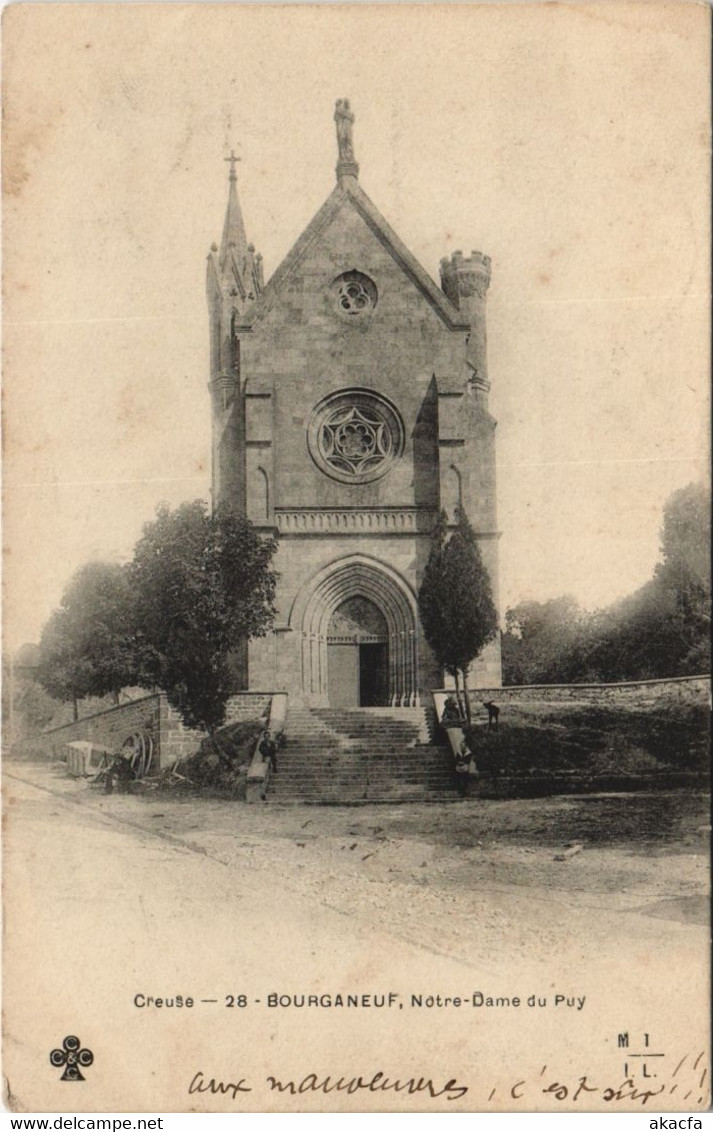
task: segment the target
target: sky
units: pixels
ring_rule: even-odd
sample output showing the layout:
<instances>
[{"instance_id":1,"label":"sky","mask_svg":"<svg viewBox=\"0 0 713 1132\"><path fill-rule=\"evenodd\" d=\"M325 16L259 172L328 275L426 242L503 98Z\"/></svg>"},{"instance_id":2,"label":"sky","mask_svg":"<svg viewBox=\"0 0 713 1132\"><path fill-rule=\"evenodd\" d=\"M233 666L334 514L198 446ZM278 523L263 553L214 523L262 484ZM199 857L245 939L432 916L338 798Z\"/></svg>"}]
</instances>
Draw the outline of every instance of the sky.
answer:
<instances>
[{"instance_id":1,"label":"sky","mask_svg":"<svg viewBox=\"0 0 713 1132\"><path fill-rule=\"evenodd\" d=\"M647 581L657 560L662 506L676 488L708 476L709 366L709 11L699 4L587 4L426 6L20 5L5 10L4 302L4 627L9 648L37 638L73 571L90 559L125 561L157 504L208 496L210 473L210 420L205 258L222 231L230 147L239 153L238 184L246 228L270 275L333 188L336 145L332 116L335 99L348 96L356 115L354 138L362 187L436 281L441 256L477 248L493 258L488 319L491 410L496 417L502 606L569 593L589 609L605 605Z\"/></svg>"}]
</instances>

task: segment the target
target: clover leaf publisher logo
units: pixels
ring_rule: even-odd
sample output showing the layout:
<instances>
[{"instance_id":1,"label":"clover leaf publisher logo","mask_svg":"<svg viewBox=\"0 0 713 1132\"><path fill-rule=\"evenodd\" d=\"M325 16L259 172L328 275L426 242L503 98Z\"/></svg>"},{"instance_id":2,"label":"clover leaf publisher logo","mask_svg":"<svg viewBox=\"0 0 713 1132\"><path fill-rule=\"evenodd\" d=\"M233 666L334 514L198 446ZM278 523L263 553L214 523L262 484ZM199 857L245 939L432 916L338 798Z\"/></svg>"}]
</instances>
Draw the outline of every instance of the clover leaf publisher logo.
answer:
<instances>
[{"instance_id":1,"label":"clover leaf publisher logo","mask_svg":"<svg viewBox=\"0 0 713 1132\"><path fill-rule=\"evenodd\" d=\"M60 1081L81 1081L85 1079L80 1068L87 1068L92 1065L94 1058L93 1052L87 1048L82 1048L80 1039L75 1036L69 1035L64 1038L61 1049L56 1048L51 1051L49 1059L52 1066L56 1068L65 1068Z\"/></svg>"}]
</instances>

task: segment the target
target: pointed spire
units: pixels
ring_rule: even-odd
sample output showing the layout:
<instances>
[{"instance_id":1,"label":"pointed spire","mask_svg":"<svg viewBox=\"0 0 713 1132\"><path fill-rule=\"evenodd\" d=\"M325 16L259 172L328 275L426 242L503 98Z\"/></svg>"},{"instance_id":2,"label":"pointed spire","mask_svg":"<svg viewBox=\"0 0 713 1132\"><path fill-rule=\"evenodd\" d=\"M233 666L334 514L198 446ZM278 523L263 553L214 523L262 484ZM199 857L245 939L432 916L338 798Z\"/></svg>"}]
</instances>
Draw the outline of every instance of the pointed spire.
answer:
<instances>
[{"instance_id":1,"label":"pointed spire","mask_svg":"<svg viewBox=\"0 0 713 1132\"><path fill-rule=\"evenodd\" d=\"M230 163L229 184L229 194L220 252L221 267L224 264L231 248L233 249L240 268L241 274L247 255L247 241L242 214L237 193L237 177L234 165L240 160L231 149L231 155L224 159Z\"/></svg>"}]
</instances>

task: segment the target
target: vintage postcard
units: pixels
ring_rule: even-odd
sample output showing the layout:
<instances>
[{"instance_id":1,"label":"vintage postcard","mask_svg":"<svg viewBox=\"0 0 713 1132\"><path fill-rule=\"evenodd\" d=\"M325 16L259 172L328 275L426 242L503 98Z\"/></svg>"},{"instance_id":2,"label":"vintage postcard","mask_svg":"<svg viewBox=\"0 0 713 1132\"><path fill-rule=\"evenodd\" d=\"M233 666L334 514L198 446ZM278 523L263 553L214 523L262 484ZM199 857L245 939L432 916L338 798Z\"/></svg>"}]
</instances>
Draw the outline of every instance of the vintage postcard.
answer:
<instances>
[{"instance_id":1,"label":"vintage postcard","mask_svg":"<svg viewBox=\"0 0 713 1132\"><path fill-rule=\"evenodd\" d=\"M701 3L614 2L421 5L13 4L3 12L4 142L4 1104L14 1112L703 1112L709 1105L708 515L710 7Z\"/></svg>"}]
</instances>

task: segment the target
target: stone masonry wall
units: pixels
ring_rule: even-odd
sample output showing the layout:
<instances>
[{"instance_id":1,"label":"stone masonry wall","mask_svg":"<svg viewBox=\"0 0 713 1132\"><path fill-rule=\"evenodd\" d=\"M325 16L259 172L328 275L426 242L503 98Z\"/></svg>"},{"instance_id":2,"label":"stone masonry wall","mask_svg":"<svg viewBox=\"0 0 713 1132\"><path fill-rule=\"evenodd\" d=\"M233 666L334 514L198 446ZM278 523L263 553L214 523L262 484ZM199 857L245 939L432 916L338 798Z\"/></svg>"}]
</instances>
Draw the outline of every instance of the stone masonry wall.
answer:
<instances>
[{"instance_id":1,"label":"stone masonry wall","mask_svg":"<svg viewBox=\"0 0 713 1132\"><path fill-rule=\"evenodd\" d=\"M169 705L167 699L161 696L161 767L165 768L180 759L194 754L206 737L202 731L188 729L182 724L179 713ZM257 693L240 693L232 696L227 704L225 725L262 718L267 714L273 693Z\"/></svg>"},{"instance_id":2,"label":"stone masonry wall","mask_svg":"<svg viewBox=\"0 0 713 1132\"><path fill-rule=\"evenodd\" d=\"M65 758L67 744L77 741L91 741L117 751L127 739L139 731L150 732L154 739L154 756L152 767L154 773L195 752L205 737L204 733L184 726L177 711L169 705L165 694L154 694L95 714L32 737L13 746L12 752L16 757ZM226 713L226 724L266 717L273 693L237 693L229 700Z\"/></svg>"},{"instance_id":3,"label":"stone masonry wall","mask_svg":"<svg viewBox=\"0 0 713 1132\"><path fill-rule=\"evenodd\" d=\"M148 731L154 736L154 758L153 769L157 769L160 762L160 701L162 697L158 695L150 695L79 720L36 736L31 741L34 748L41 749L50 757L58 758L66 756L66 744L76 741L89 741L118 750L127 738L140 731Z\"/></svg>"},{"instance_id":4,"label":"stone masonry wall","mask_svg":"<svg viewBox=\"0 0 713 1132\"><path fill-rule=\"evenodd\" d=\"M267 716L272 698L273 692L243 692L232 696L228 703L226 713L226 724L229 724L258 719Z\"/></svg>"},{"instance_id":5,"label":"stone masonry wall","mask_svg":"<svg viewBox=\"0 0 713 1132\"><path fill-rule=\"evenodd\" d=\"M471 704L475 707L483 701L491 699L500 705L509 702L545 701L556 702L581 702L601 705L643 707L661 702L672 702L703 703L708 702L711 689L711 678L707 676L694 676L658 680L604 684L536 685L470 689Z\"/></svg>"},{"instance_id":6,"label":"stone masonry wall","mask_svg":"<svg viewBox=\"0 0 713 1132\"><path fill-rule=\"evenodd\" d=\"M169 705L166 696L162 694L160 708L161 760L159 768L164 769L174 764L177 760L191 755L197 751L205 736L203 732L185 727L181 720L179 713Z\"/></svg>"}]
</instances>

